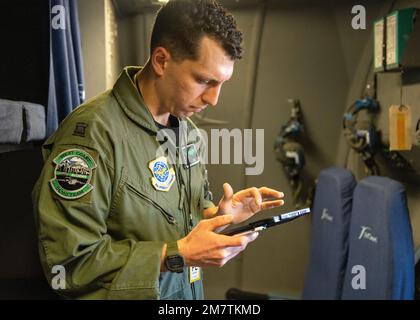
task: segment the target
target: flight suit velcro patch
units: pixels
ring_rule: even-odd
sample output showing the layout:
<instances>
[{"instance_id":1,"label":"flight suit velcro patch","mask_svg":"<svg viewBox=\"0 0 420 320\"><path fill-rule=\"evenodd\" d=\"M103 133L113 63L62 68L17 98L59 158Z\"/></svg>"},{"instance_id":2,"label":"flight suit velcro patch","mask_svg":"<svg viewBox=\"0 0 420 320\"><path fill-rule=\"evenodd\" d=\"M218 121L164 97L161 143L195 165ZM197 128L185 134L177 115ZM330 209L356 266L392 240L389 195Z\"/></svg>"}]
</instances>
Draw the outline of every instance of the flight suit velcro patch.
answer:
<instances>
[{"instance_id":1,"label":"flight suit velcro patch","mask_svg":"<svg viewBox=\"0 0 420 320\"><path fill-rule=\"evenodd\" d=\"M76 122L75 128L73 132L73 136L76 136L85 137L86 131L87 127L88 129L88 125L87 123L79 122L77 124Z\"/></svg>"},{"instance_id":2,"label":"flight suit velcro patch","mask_svg":"<svg viewBox=\"0 0 420 320\"><path fill-rule=\"evenodd\" d=\"M74 200L84 197L83 200L90 201L90 193L94 187L92 184L92 179L95 167L97 167L96 162L97 154L93 151L89 151L76 147L70 147L59 153L53 160L53 164L54 168L53 177L49 182L52 189L58 197L70 200Z\"/></svg>"}]
</instances>

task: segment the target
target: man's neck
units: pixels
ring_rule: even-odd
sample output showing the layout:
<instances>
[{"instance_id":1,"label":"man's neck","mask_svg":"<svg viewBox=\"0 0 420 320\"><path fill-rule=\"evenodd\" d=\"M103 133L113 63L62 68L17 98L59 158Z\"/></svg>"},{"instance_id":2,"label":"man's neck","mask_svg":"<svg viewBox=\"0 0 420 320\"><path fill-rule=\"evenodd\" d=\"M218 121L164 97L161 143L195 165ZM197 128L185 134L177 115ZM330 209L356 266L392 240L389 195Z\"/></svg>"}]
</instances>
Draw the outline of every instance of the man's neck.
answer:
<instances>
[{"instance_id":1,"label":"man's neck","mask_svg":"<svg viewBox=\"0 0 420 320\"><path fill-rule=\"evenodd\" d=\"M144 68L136 74L135 79L134 77L136 86L140 93L147 107L151 113L155 121L164 126L170 126L169 117L170 113L161 109L160 106L159 97L156 93L154 83L154 79L149 70L149 66L147 64Z\"/></svg>"}]
</instances>

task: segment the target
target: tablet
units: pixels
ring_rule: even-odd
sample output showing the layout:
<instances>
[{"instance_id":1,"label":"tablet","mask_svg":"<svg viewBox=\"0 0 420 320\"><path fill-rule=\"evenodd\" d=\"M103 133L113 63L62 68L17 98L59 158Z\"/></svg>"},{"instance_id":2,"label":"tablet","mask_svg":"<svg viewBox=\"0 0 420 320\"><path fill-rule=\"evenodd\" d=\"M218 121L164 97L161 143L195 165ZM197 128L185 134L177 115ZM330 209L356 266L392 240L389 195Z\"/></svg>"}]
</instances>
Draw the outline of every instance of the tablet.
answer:
<instances>
[{"instance_id":1,"label":"tablet","mask_svg":"<svg viewBox=\"0 0 420 320\"><path fill-rule=\"evenodd\" d=\"M245 234L254 232L258 232L277 225L292 221L297 218L307 214L310 212L310 208L306 208L294 211L285 213L265 219L260 220L250 223L247 225L230 228L225 230L221 232L221 234L230 236L234 235Z\"/></svg>"}]
</instances>

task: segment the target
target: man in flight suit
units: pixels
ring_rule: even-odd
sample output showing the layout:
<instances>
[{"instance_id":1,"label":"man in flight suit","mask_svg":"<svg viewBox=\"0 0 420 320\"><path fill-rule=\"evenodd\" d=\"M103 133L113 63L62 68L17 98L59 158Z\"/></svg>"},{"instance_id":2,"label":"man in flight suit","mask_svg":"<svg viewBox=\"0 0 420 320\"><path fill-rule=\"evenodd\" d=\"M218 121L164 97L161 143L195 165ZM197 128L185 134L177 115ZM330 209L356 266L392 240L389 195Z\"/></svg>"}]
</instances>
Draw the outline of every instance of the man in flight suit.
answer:
<instances>
[{"instance_id":1,"label":"man in flight suit","mask_svg":"<svg viewBox=\"0 0 420 320\"><path fill-rule=\"evenodd\" d=\"M203 299L201 266L222 266L242 251L257 237L257 233L240 236L226 236L216 233L231 223L240 223L262 210L282 205L282 193L265 187L245 189L234 194L230 184L224 183L224 194L217 207L212 203L204 164L198 161L204 146L188 134L197 127L187 118L209 105L216 105L222 84L231 78L235 60L240 58L242 36L232 16L214 0L171 0L157 14L152 34L150 58L144 68L132 67L125 68L112 89L101 94L79 107L63 121L59 128L43 145L44 168L33 192L41 261L49 283L56 276L52 271L55 266L62 266L65 271L65 285L59 287L58 292L66 297L84 299ZM163 143L157 137L161 128L170 129L176 138L171 140L180 158L187 161L171 161L169 154L156 152Z\"/></svg>"}]
</instances>

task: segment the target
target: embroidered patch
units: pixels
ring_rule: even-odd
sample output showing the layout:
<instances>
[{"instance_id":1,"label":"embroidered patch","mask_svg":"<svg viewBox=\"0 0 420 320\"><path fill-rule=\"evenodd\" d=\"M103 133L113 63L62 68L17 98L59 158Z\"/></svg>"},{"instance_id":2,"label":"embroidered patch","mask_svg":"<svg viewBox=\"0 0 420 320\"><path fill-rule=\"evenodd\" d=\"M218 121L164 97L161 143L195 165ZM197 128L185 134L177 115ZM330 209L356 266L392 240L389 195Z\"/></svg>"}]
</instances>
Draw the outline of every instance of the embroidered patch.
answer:
<instances>
[{"instance_id":1,"label":"embroidered patch","mask_svg":"<svg viewBox=\"0 0 420 320\"><path fill-rule=\"evenodd\" d=\"M50 180L50 184L53 190L61 197L67 199L76 199L85 195L91 191L94 187L90 184L93 169L96 168L96 164L93 158L85 151L78 149L69 149L59 154L53 161L55 165L54 174L54 178Z\"/></svg>"},{"instance_id":2,"label":"embroidered patch","mask_svg":"<svg viewBox=\"0 0 420 320\"><path fill-rule=\"evenodd\" d=\"M161 191L169 191L172 185L175 180L175 173L173 169L168 167L167 160L165 157L162 156L158 158L149 162L148 166L154 176L151 179L152 184L155 189Z\"/></svg>"},{"instance_id":3,"label":"embroidered patch","mask_svg":"<svg viewBox=\"0 0 420 320\"><path fill-rule=\"evenodd\" d=\"M86 130L88 126L86 123L77 122L74 130L73 135L78 136L85 137Z\"/></svg>"}]
</instances>

